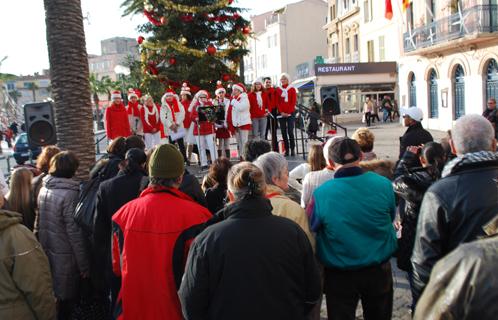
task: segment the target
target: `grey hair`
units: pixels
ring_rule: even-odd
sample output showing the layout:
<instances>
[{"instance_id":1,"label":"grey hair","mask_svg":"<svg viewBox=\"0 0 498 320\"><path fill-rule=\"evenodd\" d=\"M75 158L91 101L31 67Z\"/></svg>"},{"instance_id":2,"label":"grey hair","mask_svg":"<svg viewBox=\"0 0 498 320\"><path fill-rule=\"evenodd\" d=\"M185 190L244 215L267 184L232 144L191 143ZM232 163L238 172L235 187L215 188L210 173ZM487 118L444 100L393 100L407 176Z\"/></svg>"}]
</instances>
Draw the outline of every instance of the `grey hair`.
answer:
<instances>
[{"instance_id":1,"label":"grey hair","mask_svg":"<svg viewBox=\"0 0 498 320\"><path fill-rule=\"evenodd\" d=\"M260 169L261 169L264 174L266 183L272 185L274 184L272 179L273 177L280 178L284 170L288 170L288 165L287 161L284 156L278 153L274 152L270 152L262 155L258 157L256 161L252 162Z\"/></svg>"},{"instance_id":2,"label":"grey hair","mask_svg":"<svg viewBox=\"0 0 498 320\"><path fill-rule=\"evenodd\" d=\"M457 120L451 132L452 140L458 155L462 155L468 153L483 151L492 151L492 142L495 135L494 130L490 122L482 116L477 114L470 114L462 117Z\"/></svg>"},{"instance_id":3,"label":"grey hair","mask_svg":"<svg viewBox=\"0 0 498 320\"><path fill-rule=\"evenodd\" d=\"M332 162L331 161L329 155L331 155L332 154L331 147L334 141L340 139L338 138L343 138L343 136L335 136L329 139L328 139L323 148L323 154L327 165L331 165L334 163Z\"/></svg>"}]
</instances>

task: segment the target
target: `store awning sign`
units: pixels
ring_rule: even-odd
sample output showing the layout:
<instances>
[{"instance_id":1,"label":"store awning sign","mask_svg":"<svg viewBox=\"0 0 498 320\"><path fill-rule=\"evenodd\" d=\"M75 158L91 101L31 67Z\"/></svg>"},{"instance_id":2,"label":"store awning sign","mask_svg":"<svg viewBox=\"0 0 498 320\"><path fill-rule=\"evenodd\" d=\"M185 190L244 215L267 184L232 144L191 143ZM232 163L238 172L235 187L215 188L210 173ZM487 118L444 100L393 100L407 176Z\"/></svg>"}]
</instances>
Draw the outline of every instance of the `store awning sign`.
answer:
<instances>
[{"instance_id":1,"label":"store awning sign","mask_svg":"<svg viewBox=\"0 0 498 320\"><path fill-rule=\"evenodd\" d=\"M381 62L377 63L354 63L332 64L315 64L315 75L339 75L362 74L385 73L396 73L396 62Z\"/></svg>"}]
</instances>

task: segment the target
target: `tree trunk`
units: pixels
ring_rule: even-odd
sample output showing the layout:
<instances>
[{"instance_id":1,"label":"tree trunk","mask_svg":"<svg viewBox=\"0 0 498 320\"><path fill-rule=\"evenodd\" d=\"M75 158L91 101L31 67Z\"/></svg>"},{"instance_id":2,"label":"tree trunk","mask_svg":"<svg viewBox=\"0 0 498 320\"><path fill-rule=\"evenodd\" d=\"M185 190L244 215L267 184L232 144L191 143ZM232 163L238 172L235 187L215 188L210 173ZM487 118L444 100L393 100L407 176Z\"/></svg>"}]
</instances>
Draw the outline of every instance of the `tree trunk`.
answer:
<instances>
[{"instance_id":1,"label":"tree trunk","mask_svg":"<svg viewBox=\"0 0 498 320\"><path fill-rule=\"evenodd\" d=\"M88 178L89 169L95 162L95 152L92 116L91 91L89 85L89 70L80 0L44 0L46 15L46 25L47 41L50 65L51 82L53 91L53 97L55 104L55 116L58 141L58 147L75 152L80 162L79 168L76 176L79 180Z\"/></svg>"}]
</instances>

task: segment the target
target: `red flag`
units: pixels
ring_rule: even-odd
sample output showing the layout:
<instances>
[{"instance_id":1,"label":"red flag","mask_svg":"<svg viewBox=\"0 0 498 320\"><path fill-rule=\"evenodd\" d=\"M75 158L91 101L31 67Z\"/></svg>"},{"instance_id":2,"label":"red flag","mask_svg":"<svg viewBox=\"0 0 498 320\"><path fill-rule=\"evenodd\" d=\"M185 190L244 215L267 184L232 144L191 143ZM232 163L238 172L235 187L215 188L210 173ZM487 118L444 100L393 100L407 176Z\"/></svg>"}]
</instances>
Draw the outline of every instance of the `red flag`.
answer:
<instances>
[{"instance_id":1,"label":"red flag","mask_svg":"<svg viewBox=\"0 0 498 320\"><path fill-rule=\"evenodd\" d=\"M393 12L391 0L386 0L385 5L386 5L385 12L385 18L389 20L391 20L393 16Z\"/></svg>"}]
</instances>

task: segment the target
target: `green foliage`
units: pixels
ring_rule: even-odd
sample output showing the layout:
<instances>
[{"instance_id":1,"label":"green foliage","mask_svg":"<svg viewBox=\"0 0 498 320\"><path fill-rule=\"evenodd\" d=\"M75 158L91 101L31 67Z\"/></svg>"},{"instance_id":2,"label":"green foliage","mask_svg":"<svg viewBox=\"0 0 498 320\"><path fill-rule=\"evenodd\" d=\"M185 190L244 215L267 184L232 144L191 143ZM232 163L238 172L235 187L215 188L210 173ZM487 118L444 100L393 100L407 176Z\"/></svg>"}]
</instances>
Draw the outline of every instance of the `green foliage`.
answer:
<instances>
[{"instance_id":1,"label":"green foliage","mask_svg":"<svg viewBox=\"0 0 498 320\"><path fill-rule=\"evenodd\" d=\"M168 9L166 3L172 0L126 0L122 5L125 15L136 14L144 14L144 5L152 6L153 10L147 13L156 23L148 22L136 28L146 39L147 47L145 43L140 47L142 58L140 69L135 65L130 66L132 82L139 84L143 92L151 93L157 100L168 86L178 91L183 82L187 82L194 91L201 88L213 91L217 81L222 79L224 75L228 75L232 81L239 82L237 72L240 61L247 52L245 46L249 21L240 16L242 9L231 5L205 12L207 6L216 5L221 0L173 0L173 4L188 6L199 12L191 14L186 14L179 8ZM217 54L209 55L206 51L207 47L212 44L218 49ZM175 45L166 45L167 41L174 41ZM165 24L158 24L162 17ZM175 63L171 64L173 58Z\"/></svg>"}]
</instances>

